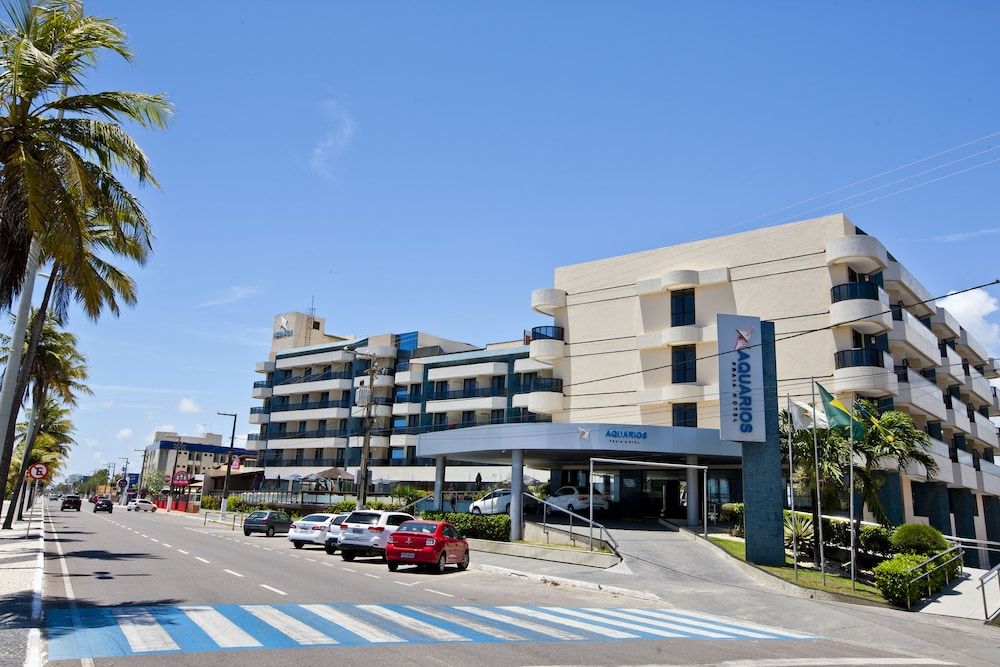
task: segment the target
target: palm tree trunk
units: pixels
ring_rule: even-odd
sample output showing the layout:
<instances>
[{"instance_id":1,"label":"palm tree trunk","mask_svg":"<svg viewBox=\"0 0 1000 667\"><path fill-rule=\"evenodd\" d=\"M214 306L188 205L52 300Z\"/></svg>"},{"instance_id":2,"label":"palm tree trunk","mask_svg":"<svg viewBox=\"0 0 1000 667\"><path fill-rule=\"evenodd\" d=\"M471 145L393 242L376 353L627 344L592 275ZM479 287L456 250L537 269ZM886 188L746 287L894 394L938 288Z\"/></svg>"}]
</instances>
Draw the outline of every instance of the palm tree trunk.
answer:
<instances>
[{"instance_id":1,"label":"palm tree trunk","mask_svg":"<svg viewBox=\"0 0 1000 667\"><path fill-rule=\"evenodd\" d=\"M45 388L36 386L33 392L33 401L29 427L25 435L25 446L19 475L14 484L14 489L8 511L3 523L3 529L12 529L16 502L19 492L22 496L27 496L28 488L25 478L30 461L30 457L37 434L39 423L37 418L44 404L45 394ZM18 520L23 520L23 512L18 512Z\"/></svg>"}]
</instances>

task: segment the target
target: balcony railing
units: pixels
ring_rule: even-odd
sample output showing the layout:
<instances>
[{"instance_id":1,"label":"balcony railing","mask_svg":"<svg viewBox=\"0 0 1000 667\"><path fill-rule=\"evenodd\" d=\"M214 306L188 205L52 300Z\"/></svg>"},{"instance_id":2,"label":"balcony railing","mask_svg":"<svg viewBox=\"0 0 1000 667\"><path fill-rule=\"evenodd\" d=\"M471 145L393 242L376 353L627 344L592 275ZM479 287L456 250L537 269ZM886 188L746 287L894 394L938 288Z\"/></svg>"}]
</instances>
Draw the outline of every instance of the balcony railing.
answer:
<instances>
[{"instance_id":1,"label":"balcony railing","mask_svg":"<svg viewBox=\"0 0 1000 667\"><path fill-rule=\"evenodd\" d=\"M541 340L546 339L564 341L564 328L556 326L539 326L531 328L531 340Z\"/></svg>"},{"instance_id":2,"label":"balcony railing","mask_svg":"<svg viewBox=\"0 0 1000 667\"><path fill-rule=\"evenodd\" d=\"M303 467L307 466L331 468L332 467L344 467L345 463L345 459L267 459L262 461L262 467Z\"/></svg>"},{"instance_id":3,"label":"balcony railing","mask_svg":"<svg viewBox=\"0 0 1000 667\"><path fill-rule=\"evenodd\" d=\"M833 303L847 300L862 299L879 300L879 288L875 283L869 282L851 282L834 286L831 290L831 298Z\"/></svg>"},{"instance_id":4,"label":"balcony railing","mask_svg":"<svg viewBox=\"0 0 1000 667\"><path fill-rule=\"evenodd\" d=\"M563 389L563 380L560 378L552 378L536 377L526 382L522 382L514 393L547 392L556 392L561 393Z\"/></svg>"},{"instance_id":5,"label":"balcony railing","mask_svg":"<svg viewBox=\"0 0 1000 667\"><path fill-rule=\"evenodd\" d=\"M261 436L256 439L269 440L303 439L310 438L341 438L348 437L349 433L347 430L312 430L310 431L288 431L281 433L274 433Z\"/></svg>"},{"instance_id":6,"label":"balcony railing","mask_svg":"<svg viewBox=\"0 0 1000 667\"><path fill-rule=\"evenodd\" d=\"M347 408L351 407L351 403L349 399L341 399L339 400L334 400L307 402L280 404L272 404L268 410L272 413L278 412L332 408Z\"/></svg>"},{"instance_id":7,"label":"balcony railing","mask_svg":"<svg viewBox=\"0 0 1000 667\"><path fill-rule=\"evenodd\" d=\"M329 371L316 374L293 376L285 380L278 383L274 386L283 385L305 383L336 379L351 379L354 375L349 371Z\"/></svg>"},{"instance_id":8,"label":"balcony railing","mask_svg":"<svg viewBox=\"0 0 1000 667\"><path fill-rule=\"evenodd\" d=\"M253 384L253 388L268 388L272 386L271 381L267 380L260 381L255 381Z\"/></svg>"},{"instance_id":9,"label":"balcony railing","mask_svg":"<svg viewBox=\"0 0 1000 667\"><path fill-rule=\"evenodd\" d=\"M851 367L885 367L884 353L883 350L876 348L860 348L840 351L835 353L835 368L839 369Z\"/></svg>"},{"instance_id":10,"label":"balcony railing","mask_svg":"<svg viewBox=\"0 0 1000 667\"><path fill-rule=\"evenodd\" d=\"M506 387L484 387L486 388L465 389L441 392L432 392L427 396L428 400L447 400L469 398L492 397L501 397L507 395Z\"/></svg>"}]
</instances>

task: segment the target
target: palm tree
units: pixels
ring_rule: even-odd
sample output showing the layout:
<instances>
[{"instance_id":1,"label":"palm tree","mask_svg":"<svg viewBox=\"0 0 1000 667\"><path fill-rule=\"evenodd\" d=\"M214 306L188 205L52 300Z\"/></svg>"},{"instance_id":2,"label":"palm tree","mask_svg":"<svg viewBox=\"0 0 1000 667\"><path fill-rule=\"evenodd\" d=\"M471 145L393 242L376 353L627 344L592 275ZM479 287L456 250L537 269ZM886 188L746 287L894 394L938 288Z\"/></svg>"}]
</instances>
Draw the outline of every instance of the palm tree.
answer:
<instances>
[{"instance_id":1,"label":"palm tree","mask_svg":"<svg viewBox=\"0 0 1000 667\"><path fill-rule=\"evenodd\" d=\"M124 170L141 183L156 184L145 155L121 125L131 120L145 127L164 127L171 108L162 95L115 91L88 93L81 82L94 65L98 54L107 51L131 59L124 34L111 20L84 16L79 0L26 0L18 6L8 6L8 22L0 28L0 310L9 307L18 291L26 299L35 275L26 269L51 260L54 273L46 290L48 298L57 273L95 319L105 304L116 312L115 292L127 303L120 272L96 255L102 249L136 258L120 248L132 246L148 254L151 232L140 203L115 176ZM15 351L7 368L8 381L0 394L0 429L6 433L0 458L0 480L7 476L13 447L13 406L25 388L21 359L25 322L19 317L14 330Z\"/></svg>"},{"instance_id":2,"label":"palm tree","mask_svg":"<svg viewBox=\"0 0 1000 667\"><path fill-rule=\"evenodd\" d=\"M70 449L75 443L73 436L74 427L69 418L69 410L54 398L48 397L37 416L33 415L29 422L19 422L17 432L17 451L14 457L17 469L24 470L36 463L45 463L53 479L65 462ZM20 479L13 477L7 481L11 488L23 479L23 474ZM26 449L29 453L28 458L24 456ZM33 437L33 445L29 445Z\"/></svg>"},{"instance_id":3,"label":"palm tree","mask_svg":"<svg viewBox=\"0 0 1000 667\"><path fill-rule=\"evenodd\" d=\"M83 383L88 374L85 357L77 350L77 337L71 333L59 329L54 317L48 316L42 327L31 371L32 391L32 415L26 437L25 451L10 506L3 525L6 530L12 527L16 497L23 485L23 478L30 460L35 439L41 425L39 420L49 397L56 397L68 406L75 406L77 394L89 394L90 390ZM33 317L37 318L41 315L36 311Z\"/></svg>"}]
</instances>

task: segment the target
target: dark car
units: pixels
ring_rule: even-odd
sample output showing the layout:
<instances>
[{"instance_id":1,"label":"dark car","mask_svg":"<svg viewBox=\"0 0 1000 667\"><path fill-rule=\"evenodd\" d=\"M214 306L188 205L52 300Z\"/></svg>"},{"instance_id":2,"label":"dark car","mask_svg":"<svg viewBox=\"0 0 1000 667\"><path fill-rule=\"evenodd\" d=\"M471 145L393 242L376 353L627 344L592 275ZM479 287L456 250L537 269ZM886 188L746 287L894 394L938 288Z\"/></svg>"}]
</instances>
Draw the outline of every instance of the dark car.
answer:
<instances>
[{"instance_id":1,"label":"dark car","mask_svg":"<svg viewBox=\"0 0 1000 667\"><path fill-rule=\"evenodd\" d=\"M105 511L109 513L109 514L113 512L113 504L110 498L105 498L101 497L103 498L98 499L94 506L94 512Z\"/></svg>"},{"instance_id":2,"label":"dark car","mask_svg":"<svg viewBox=\"0 0 1000 667\"><path fill-rule=\"evenodd\" d=\"M62 511L69 509L79 511L81 510L82 500L80 496L76 495L67 495L63 497L60 510Z\"/></svg>"},{"instance_id":3,"label":"dark car","mask_svg":"<svg viewBox=\"0 0 1000 667\"><path fill-rule=\"evenodd\" d=\"M245 536L249 536L253 533L263 533L270 537L274 536L277 532L288 533L292 522L290 517L286 513L279 511L255 511L245 518L243 524L243 528Z\"/></svg>"}]
</instances>

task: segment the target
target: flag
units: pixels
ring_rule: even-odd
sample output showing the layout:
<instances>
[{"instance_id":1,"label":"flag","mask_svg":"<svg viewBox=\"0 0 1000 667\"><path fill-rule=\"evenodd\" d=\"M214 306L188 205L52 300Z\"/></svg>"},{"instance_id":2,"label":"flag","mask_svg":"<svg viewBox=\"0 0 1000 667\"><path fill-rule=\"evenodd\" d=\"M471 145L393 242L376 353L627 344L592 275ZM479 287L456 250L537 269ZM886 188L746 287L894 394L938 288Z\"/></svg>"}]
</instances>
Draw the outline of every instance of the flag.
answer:
<instances>
[{"instance_id":1,"label":"flag","mask_svg":"<svg viewBox=\"0 0 1000 667\"><path fill-rule=\"evenodd\" d=\"M840 400L836 398L818 383L816 384L822 399L828 423L828 428L833 428L850 427L855 440L859 440L863 438L865 434L865 428L862 422L852 416Z\"/></svg>"},{"instance_id":2,"label":"flag","mask_svg":"<svg viewBox=\"0 0 1000 667\"><path fill-rule=\"evenodd\" d=\"M828 428L828 424L825 415L819 413L810 405L795 401L790 401L789 409L792 425L795 430L807 430L813 428L815 419L815 426L823 429Z\"/></svg>"},{"instance_id":3,"label":"flag","mask_svg":"<svg viewBox=\"0 0 1000 667\"><path fill-rule=\"evenodd\" d=\"M886 441L890 443L894 441L894 436L891 431L882 424L877 414L874 414L865 409L864 405L859 403L857 409L863 417L867 418L872 424L876 431L882 435Z\"/></svg>"}]
</instances>

